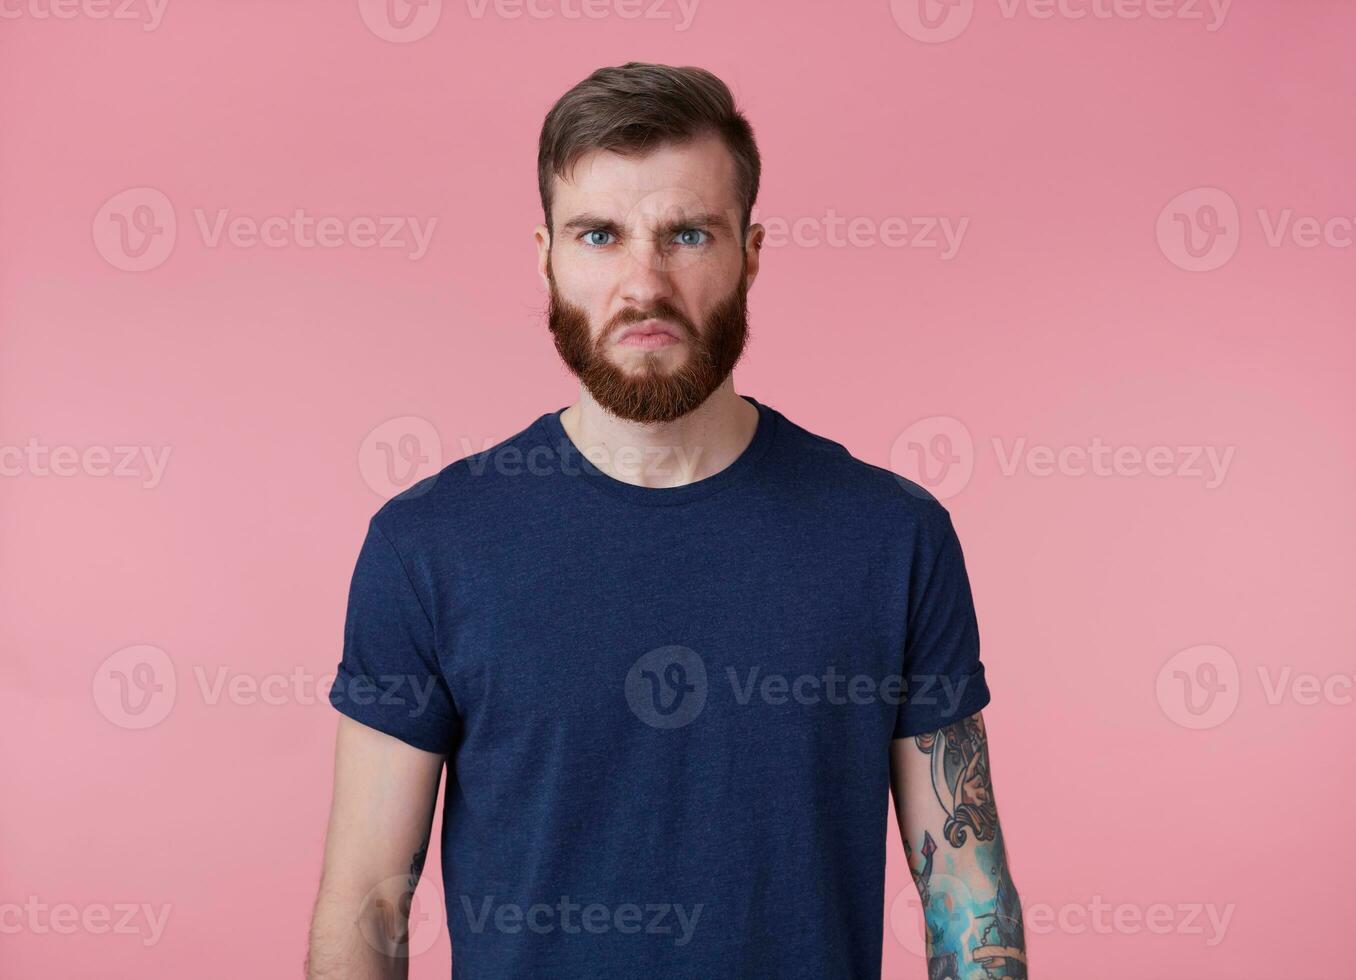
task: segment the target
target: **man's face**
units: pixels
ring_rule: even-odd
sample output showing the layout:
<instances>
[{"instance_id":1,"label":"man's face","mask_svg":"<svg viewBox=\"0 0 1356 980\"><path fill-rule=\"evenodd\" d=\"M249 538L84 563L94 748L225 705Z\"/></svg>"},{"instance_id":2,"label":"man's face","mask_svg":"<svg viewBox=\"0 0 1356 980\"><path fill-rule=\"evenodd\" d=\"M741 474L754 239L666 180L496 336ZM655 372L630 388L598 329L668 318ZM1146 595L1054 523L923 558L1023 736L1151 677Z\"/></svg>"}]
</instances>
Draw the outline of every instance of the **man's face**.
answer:
<instances>
[{"instance_id":1,"label":"man's face","mask_svg":"<svg viewBox=\"0 0 1356 980\"><path fill-rule=\"evenodd\" d=\"M682 144L662 146L642 158L598 150L581 158L566 181L556 177L552 214L554 237L538 226L539 268L550 290L548 323L561 358L603 408L622 419L648 423L671 421L695 409L730 376L747 339L746 293L757 273L762 227L753 226L744 240L739 235L740 208L735 196L734 162L721 141L713 136Z\"/></svg>"}]
</instances>

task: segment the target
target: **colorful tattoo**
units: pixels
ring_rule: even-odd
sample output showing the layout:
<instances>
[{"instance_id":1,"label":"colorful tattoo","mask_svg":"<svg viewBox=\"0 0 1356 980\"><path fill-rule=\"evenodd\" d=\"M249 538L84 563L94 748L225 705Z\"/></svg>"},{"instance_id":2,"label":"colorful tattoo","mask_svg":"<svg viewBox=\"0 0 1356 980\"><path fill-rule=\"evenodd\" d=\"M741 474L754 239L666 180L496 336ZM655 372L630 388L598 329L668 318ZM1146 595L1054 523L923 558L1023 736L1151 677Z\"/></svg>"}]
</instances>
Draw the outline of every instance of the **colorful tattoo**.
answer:
<instances>
[{"instance_id":1,"label":"colorful tattoo","mask_svg":"<svg viewBox=\"0 0 1356 980\"><path fill-rule=\"evenodd\" d=\"M931 756L931 786L946 816L941 833L952 850L941 853L931 834L925 831L921 845L922 863L916 868L913 848L905 841L906 856L923 904L927 925L929 980L1028 980L1022 911L1008 866L992 788L985 730L977 714L931 733L914 737L918 749Z\"/></svg>"}]
</instances>

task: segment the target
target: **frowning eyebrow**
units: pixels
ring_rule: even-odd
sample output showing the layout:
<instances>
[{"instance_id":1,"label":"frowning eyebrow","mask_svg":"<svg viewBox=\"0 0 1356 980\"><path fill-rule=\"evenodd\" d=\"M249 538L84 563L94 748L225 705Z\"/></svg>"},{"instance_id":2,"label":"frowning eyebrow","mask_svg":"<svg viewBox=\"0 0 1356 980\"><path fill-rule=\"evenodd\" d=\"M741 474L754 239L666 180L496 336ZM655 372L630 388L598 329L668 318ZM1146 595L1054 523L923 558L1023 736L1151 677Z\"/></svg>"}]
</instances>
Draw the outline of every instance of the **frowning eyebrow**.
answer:
<instances>
[{"instance_id":1,"label":"frowning eyebrow","mask_svg":"<svg viewBox=\"0 0 1356 980\"><path fill-rule=\"evenodd\" d=\"M730 230L730 225L725 216L717 212L700 212L666 223L658 229L662 233L673 233L692 228ZM612 219L589 213L583 213L574 216L562 226L562 232L569 233L576 231L595 230L603 231L620 237L622 229L619 223Z\"/></svg>"}]
</instances>

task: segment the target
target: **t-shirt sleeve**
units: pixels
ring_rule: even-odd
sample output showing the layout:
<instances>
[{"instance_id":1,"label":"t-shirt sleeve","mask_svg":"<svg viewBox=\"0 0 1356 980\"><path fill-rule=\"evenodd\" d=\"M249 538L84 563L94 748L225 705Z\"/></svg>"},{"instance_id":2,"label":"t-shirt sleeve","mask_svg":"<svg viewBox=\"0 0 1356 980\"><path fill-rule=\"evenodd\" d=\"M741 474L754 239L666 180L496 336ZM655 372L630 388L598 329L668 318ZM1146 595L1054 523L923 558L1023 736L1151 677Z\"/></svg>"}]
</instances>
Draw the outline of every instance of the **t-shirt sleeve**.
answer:
<instances>
[{"instance_id":1,"label":"t-shirt sleeve","mask_svg":"<svg viewBox=\"0 0 1356 980\"><path fill-rule=\"evenodd\" d=\"M991 700L979 654L979 637L972 596L960 544L949 514L938 505L941 516L922 527L909 589L909 606L904 655L905 695L899 707L893 738L902 738L934 731L981 710Z\"/></svg>"},{"instance_id":2,"label":"t-shirt sleeve","mask_svg":"<svg viewBox=\"0 0 1356 980\"><path fill-rule=\"evenodd\" d=\"M374 519L370 522L351 581L346 614L342 657L329 698L331 704L345 715L425 751L447 753L459 720L437 654L434 628L428 612L415 589L402 557Z\"/></svg>"}]
</instances>

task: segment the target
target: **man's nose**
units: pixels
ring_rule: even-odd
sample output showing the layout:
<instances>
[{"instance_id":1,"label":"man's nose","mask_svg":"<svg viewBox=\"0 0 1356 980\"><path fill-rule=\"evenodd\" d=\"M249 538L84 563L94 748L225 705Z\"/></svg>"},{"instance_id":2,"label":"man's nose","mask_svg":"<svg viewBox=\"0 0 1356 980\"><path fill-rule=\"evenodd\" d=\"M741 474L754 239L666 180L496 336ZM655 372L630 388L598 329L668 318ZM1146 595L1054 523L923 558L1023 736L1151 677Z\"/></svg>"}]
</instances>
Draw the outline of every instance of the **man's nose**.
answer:
<instances>
[{"instance_id":1,"label":"man's nose","mask_svg":"<svg viewBox=\"0 0 1356 980\"><path fill-rule=\"evenodd\" d=\"M653 236L638 236L630 239L626 250L621 287L621 298L629 303L642 309L649 309L656 300L666 299L671 295L672 285L667 267L668 258Z\"/></svg>"}]
</instances>

